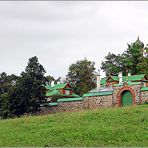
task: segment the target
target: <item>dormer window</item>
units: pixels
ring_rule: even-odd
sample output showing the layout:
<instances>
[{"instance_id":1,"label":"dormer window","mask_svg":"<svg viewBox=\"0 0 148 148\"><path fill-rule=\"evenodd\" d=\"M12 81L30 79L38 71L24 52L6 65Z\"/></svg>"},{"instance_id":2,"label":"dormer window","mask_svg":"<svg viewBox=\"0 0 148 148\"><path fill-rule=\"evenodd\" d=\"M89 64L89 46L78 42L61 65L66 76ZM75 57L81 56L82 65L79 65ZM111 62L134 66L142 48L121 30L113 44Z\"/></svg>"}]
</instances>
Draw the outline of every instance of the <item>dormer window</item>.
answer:
<instances>
[{"instance_id":1,"label":"dormer window","mask_svg":"<svg viewBox=\"0 0 148 148\"><path fill-rule=\"evenodd\" d=\"M70 90L65 90L65 94L68 95L70 95Z\"/></svg>"}]
</instances>

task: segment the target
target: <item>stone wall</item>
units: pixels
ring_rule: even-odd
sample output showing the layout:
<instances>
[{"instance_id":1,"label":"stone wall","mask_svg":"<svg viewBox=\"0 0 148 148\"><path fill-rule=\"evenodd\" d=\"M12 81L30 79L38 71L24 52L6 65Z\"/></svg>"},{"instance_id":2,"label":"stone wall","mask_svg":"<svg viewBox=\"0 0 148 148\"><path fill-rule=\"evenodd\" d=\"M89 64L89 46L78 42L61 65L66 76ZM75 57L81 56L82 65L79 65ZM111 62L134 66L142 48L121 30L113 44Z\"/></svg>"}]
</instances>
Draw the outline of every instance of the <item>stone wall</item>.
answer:
<instances>
[{"instance_id":1,"label":"stone wall","mask_svg":"<svg viewBox=\"0 0 148 148\"><path fill-rule=\"evenodd\" d=\"M146 102L148 102L148 91L141 91L141 102L142 104Z\"/></svg>"},{"instance_id":2,"label":"stone wall","mask_svg":"<svg viewBox=\"0 0 148 148\"><path fill-rule=\"evenodd\" d=\"M57 111L63 112L64 110L64 112L67 111L76 111L84 109L84 104L83 100L79 101L75 101L65 102L60 102L58 103L58 107Z\"/></svg>"},{"instance_id":3,"label":"stone wall","mask_svg":"<svg viewBox=\"0 0 148 148\"><path fill-rule=\"evenodd\" d=\"M141 102L140 95L141 95L140 91L141 87L141 85L134 85L130 87L134 90L135 94L135 102L136 104L140 104Z\"/></svg>"},{"instance_id":4,"label":"stone wall","mask_svg":"<svg viewBox=\"0 0 148 148\"><path fill-rule=\"evenodd\" d=\"M141 86L142 85L136 85L128 86L124 85L126 86L120 86L114 87L114 91L112 95L100 96L93 96L87 97L82 100L77 101L63 102L58 102L58 105L54 106L46 107L43 108L42 106L42 110L41 114L46 114L58 112L75 111L86 109L101 108L105 108L115 106L121 106L119 105L119 101L121 102L120 94L119 95L120 91L122 95L122 91L127 90L131 91L134 96L134 104L140 104L146 102L148 102L148 91L144 91L140 92ZM120 100L118 100L118 96L120 99Z\"/></svg>"},{"instance_id":5,"label":"stone wall","mask_svg":"<svg viewBox=\"0 0 148 148\"><path fill-rule=\"evenodd\" d=\"M62 102L58 102L58 105L57 106L43 107L41 108L41 112L38 114L47 114L59 112L61 112L76 111L80 110L96 108L102 108L114 106L112 105L113 97L112 95L107 95L109 96L101 96L87 97L83 99L85 100L78 101Z\"/></svg>"},{"instance_id":6,"label":"stone wall","mask_svg":"<svg viewBox=\"0 0 148 148\"><path fill-rule=\"evenodd\" d=\"M41 111L37 114L43 115L52 113L56 113L58 110L58 106L51 106L49 107L41 107Z\"/></svg>"},{"instance_id":7,"label":"stone wall","mask_svg":"<svg viewBox=\"0 0 148 148\"><path fill-rule=\"evenodd\" d=\"M89 108L98 108L107 107L111 107L113 104L113 96L111 95L107 95L109 96L97 96L87 97L83 100L88 103L84 103L88 105L84 107Z\"/></svg>"},{"instance_id":8,"label":"stone wall","mask_svg":"<svg viewBox=\"0 0 148 148\"><path fill-rule=\"evenodd\" d=\"M119 91L123 86L116 86L118 87L114 87L113 100L113 105L117 105L117 95Z\"/></svg>"}]
</instances>

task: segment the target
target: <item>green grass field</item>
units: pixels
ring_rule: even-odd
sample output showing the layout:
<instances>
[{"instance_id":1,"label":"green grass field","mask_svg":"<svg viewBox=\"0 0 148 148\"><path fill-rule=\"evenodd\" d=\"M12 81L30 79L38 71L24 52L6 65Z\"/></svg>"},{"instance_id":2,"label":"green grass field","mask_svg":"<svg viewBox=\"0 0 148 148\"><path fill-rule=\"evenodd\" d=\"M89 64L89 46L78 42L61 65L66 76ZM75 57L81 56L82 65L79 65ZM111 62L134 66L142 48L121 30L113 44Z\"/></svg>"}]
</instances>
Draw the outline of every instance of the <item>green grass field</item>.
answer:
<instances>
[{"instance_id":1,"label":"green grass field","mask_svg":"<svg viewBox=\"0 0 148 148\"><path fill-rule=\"evenodd\" d=\"M54 114L50 115L29 117L25 117L17 119L13 119L3 120L0 121L0 146L43 146L41 147L48 146L148 146L148 105L143 105L143 106L116 108L107 109L91 110L77 112L61 113Z\"/></svg>"}]
</instances>

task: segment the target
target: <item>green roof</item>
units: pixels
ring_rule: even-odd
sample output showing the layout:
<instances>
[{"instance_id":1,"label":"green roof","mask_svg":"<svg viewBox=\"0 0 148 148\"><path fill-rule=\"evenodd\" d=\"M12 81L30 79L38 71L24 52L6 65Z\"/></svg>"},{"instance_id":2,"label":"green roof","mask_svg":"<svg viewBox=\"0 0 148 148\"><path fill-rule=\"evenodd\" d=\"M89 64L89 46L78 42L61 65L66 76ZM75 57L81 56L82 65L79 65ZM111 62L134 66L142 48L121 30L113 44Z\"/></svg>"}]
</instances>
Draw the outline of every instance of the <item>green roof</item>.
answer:
<instances>
[{"instance_id":1,"label":"green roof","mask_svg":"<svg viewBox=\"0 0 148 148\"><path fill-rule=\"evenodd\" d=\"M140 82L129 82L131 81L127 82L129 86L130 85L140 85L142 83Z\"/></svg>"},{"instance_id":2,"label":"green roof","mask_svg":"<svg viewBox=\"0 0 148 148\"><path fill-rule=\"evenodd\" d=\"M113 86L123 86L123 84L113 84Z\"/></svg>"},{"instance_id":3,"label":"green roof","mask_svg":"<svg viewBox=\"0 0 148 148\"><path fill-rule=\"evenodd\" d=\"M140 82L132 82L128 81L127 84L130 85L140 85L142 83ZM123 84L115 84L112 86L123 86Z\"/></svg>"},{"instance_id":4,"label":"green roof","mask_svg":"<svg viewBox=\"0 0 148 148\"><path fill-rule=\"evenodd\" d=\"M148 91L148 87L143 87L142 86L141 91Z\"/></svg>"},{"instance_id":5,"label":"green roof","mask_svg":"<svg viewBox=\"0 0 148 148\"><path fill-rule=\"evenodd\" d=\"M100 85L106 85L106 83L107 77L103 78L102 78L100 83L102 84Z\"/></svg>"},{"instance_id":6,"label":"green roof","mask_svg":"<svg viewBox=\"0 0 148 148\"><path fill-rule=\"evenodd\" d=\"M142 80L145 76L145 74L141 74L139 75L135 75L127 76L123 76L123 82L130 81L137 81ZM119 80L118 76L111 76L111 78L115 81L119 81Z\"/></svg>"},{"instance_id":7,"label":"green roof","mask_svg":"<svg viewBox=\"0 0 148 148\"><path fill-rule=\"evenodd\" d=\"M84 99L81 97L77 98L61 98L56 101L60 102L64 102L77 101L82 101Z\"/></svg>"},{"instance_id":8,"label":"green roof","mask_svg":"<svg viewBox=\"0 0 148 148\"><path fill-rule=\"evenodd\" d=\"M51 85L44 86L48 89L51 90L57 89L61 89L65 87L68 83L63 83L65 84L56 84L52 87ZM72 88L68 88L66 89L70 89Z\"/></svg>"},{"instance_id":9,"label":"green roof","mask_svg":"<svg viewBox=\"0 0 148 148\"><path fill-rule=\"evenodd\" d=\"M54 89L62 89L63 88L68 84L66 83L62 84L56 84L51 88Z\"/></svg>"},{"instance_id":10,"label":"green roof","mask_svg":"<svg viewBox=\"0 0 148 148\"><path fill-rule=\"evenodd\" d=\"M47 85L45 86L47 90L48 88L50 90L52 88L51 85Z\"/></svg>"},{"instance_id":11,"label":"green roof","mask_svg":"<svg viewBox=\"0 0 148 148\"><path fill-rule=\"evenodd\" d=\"M55 89L51 91L48 91L46 94L47 97L57 95L65 97L71 97L78 98L79 96L77 94L73 93L71 95L61 94L61 92L59 90Z\"/></svg>"},{"instance_id":12,"label":"green roof","mask_svg":"<svg viewBox=\"0 0 148 148\"><path fill-rule=\"evenodd\" d=\"M56 102L50 102L49 105L51 106L55 106L59 104Z\"/></svg>"},{"instance_id":13,"label":"green roof","mask_svg":"<svg viewBox=\"0 0 148 148\"><path fill-rule=\"evenodd\" d=\"M119 80L118 76L111 76L111 78L115 81L119 81Z\"/></svg>"},{"instance_id":14,"label":"green roof","mask_svg":"<svg viewBox=\"0 0 148 148\"><path fill-rule=\"evenodd\" d=\"M113 93L113 91L102 91L102 92L88 93L84 94L83 97L87 97L96 96L101 96L112 95Z\"/></svg>"},{"instance_id":15,"label":"green roof","mask_svg":"<svg viewBox=\"0 0 148 148\"><path fill-rule=\"evenodd\" d=\"M51 91L48 91L46 94L46 96L61 95L61 93L57 90L55 89Z\"/></svg>"},{"instance_id":16,"label":"green roof","mask_svg":"<svg viewBox=\"0 0 148 148\"><path fill-rule=\"evenodd\" d=\"M128 76L128 80L130 81L134 81L141 80L145 77L145 74L140 74L142 75L134 75Z\"/></svg>"},{"instance_id":17,"label":"green roof","mask_svg":"<svg viewBox=\"0 0 148 148\"><path fill-rule=\"evenodd\" d=\"M76 98L80 97L80 96L74 93L73 92L71 96L76 97Z\"/></svg>"}]
</instances>

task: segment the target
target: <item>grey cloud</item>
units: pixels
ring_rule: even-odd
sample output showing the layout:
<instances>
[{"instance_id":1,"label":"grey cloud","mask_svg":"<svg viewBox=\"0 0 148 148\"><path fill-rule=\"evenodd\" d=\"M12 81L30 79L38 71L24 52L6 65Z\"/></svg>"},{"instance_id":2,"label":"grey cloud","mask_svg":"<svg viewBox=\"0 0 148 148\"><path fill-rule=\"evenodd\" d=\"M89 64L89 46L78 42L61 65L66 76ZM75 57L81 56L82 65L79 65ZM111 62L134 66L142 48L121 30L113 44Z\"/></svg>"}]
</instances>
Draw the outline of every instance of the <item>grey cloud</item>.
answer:
<instances>
[{"instance_id":1,"label":"grey cloud","mask_svg":"<svg viewBox=\"0 0 148 148\"><path fill-rule=\"evenodd\" d=\"M136 40L137 35L140 35L141 40L147 43L147 36L148 32L147 28L148 24L147 18L148 12L147 8L148 2L96 2L85 1L83 2L74 1L68 2L63 2L31 1L33 2L18 1L6 2L0 2L0 52L1 50L0 58L0 62L3 63L0 68L0 72L5 71L9 73L15 73L19 74L25 67L28 61L31 56L37 55L41 63L45 68L48 74L54 75L56 77L66 75L69 65L79 59L86 57L91 60L96 62L96 68L100 67L101 62L108 53L108 52L121 53L127 48L126 42L130 43Z\"/></svg>"}]
</instances>

